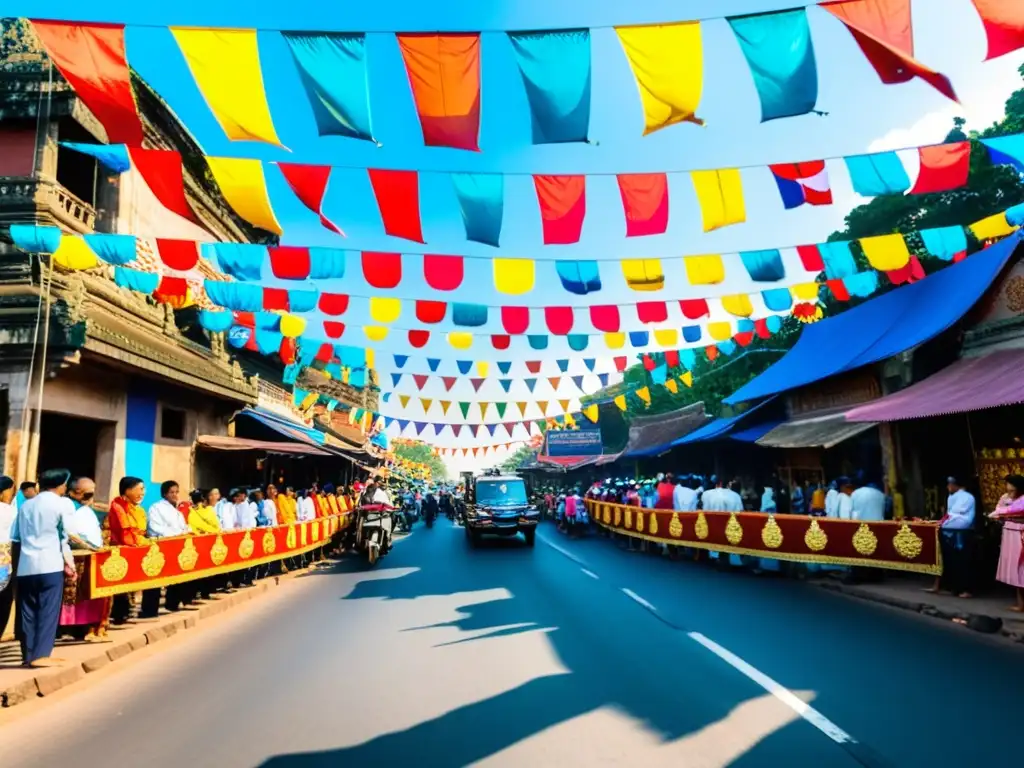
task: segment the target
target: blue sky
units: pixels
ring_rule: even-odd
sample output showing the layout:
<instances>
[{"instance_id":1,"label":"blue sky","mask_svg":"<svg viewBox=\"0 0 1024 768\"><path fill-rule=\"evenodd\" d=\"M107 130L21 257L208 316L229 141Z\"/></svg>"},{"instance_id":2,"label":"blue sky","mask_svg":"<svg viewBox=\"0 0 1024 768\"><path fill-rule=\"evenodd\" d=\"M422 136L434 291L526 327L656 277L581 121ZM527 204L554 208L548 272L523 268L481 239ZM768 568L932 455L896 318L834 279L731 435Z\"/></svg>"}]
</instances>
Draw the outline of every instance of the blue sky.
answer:
<instances>
[{"instance_id":1,"label":"blue sky","mask_svg":"<svg viewBox=\"0 0 1024 768\"><path fill-rule=\"evenodd\" d=\"M671 216L668 232L663 236L625 239L621 205L613 176L588 181L588 214L580 244L570 246L542 246L540 218L529 173L608 173L717 168L814 159L942 140L953 114L964 114L975 128L1001 116L1002 103L1018 81L1014 73L1024 57L1018 54L984 64L985 36L969 0L915 0L916 57L951 77L964 105L959 108L922 82L883 87L842 24L818 8L809 11L819 71L819 109L829 112L760 124L760 108L747 66L725 21L704 24L704 94L699 112L708 126L679 125L642 137L643 118L635 83L611 25L671 21L792 7L778 0L648 0L629 2L552 3L548 0L432 3L380 0L325 12L325 3L297 0L288 3L181 0L171 4L114 2L85 5L64 0L8 0L4 14L149 25L250 26L261 28L260 47L267 92L279 135L292 152L257 144L228 142L200 96L168 30L158 27L131 27L127 37L129 60L171 105L208 154L352 166L333 177L324 210L350 235L345 240L331 234L292 196L274 170L268 179L274 208L285 229L284 243L389 251L404 250L407 243L384 236L364 167L419 168L424 229L428 252L555 259L653 257L730 252L821 241L858 201L840 164L830 169L836 206L784 211L768 171L744 172L748 222L705 235L688 177L670 177ZM393 31L594 27L591 135L598 145L531 146L528 108L508 39L497 31L483 34L481 154L424 146ZM282 28L380 32L367 37L374 130L383 147L340 137L319 138L287 48L273 30ZM505 217L500 250L467 242L447 176L430 171L487 171L523 174L506 180ZM631 303L648 297L629 292L611 263L602 267L606 289L590 297L571 297L549 279L525 298L496 295L483 262L452 298L491 304ZM468 353L456 353L441 341L429 356L456 359L546 359L548 375L557 373L553 359L569 356L564 347L526 354L497 353L481 338ZM495 380L476 393L462 381L450 399L477 400L528 399L525 388L506 395ZM390 385L390 352L406 352L403 334L394 333L376 355L384 384ZM412 268L395 296L426 297L430 292ZM337 289L362 297L375 293L353 269ZM663 299L682 298L685 284L670 277ZM423 420L418 404L403 415L394 399L383 412ZM414 355L404 370L427 373L424 357ZM424 389L423 396L449 399L439 387ZM436 410L431 421L461 421L461 413L442 418ZM421 395L408 377L400 391ZM414 326L406 308L397 327ZM453 362L443 364L440 373L455 373ZM443 444L471 445L448 436ZM727 284L719 293L743 289Z\"/></svg>"}]
</instances>

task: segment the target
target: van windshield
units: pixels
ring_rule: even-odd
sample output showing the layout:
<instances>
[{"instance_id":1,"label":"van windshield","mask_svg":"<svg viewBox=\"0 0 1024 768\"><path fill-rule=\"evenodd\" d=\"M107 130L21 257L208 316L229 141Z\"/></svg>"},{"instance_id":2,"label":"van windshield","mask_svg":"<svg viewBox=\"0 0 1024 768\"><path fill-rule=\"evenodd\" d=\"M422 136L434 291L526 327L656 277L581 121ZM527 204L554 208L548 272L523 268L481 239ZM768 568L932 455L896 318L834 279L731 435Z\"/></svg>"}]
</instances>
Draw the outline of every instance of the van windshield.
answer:
<instances>
[{"instance_id":1,"label":"van windshield","mask_svg":"<svg viewBox=\"0 0 1024 768\"><path fill-rule=\"evenodd\" d=\"M477 504L510 505L527 504L527 498L525 486L522 480L493 480L489 481L478 481L476 485L476 500Z\"/></svg>"}]
</instances>

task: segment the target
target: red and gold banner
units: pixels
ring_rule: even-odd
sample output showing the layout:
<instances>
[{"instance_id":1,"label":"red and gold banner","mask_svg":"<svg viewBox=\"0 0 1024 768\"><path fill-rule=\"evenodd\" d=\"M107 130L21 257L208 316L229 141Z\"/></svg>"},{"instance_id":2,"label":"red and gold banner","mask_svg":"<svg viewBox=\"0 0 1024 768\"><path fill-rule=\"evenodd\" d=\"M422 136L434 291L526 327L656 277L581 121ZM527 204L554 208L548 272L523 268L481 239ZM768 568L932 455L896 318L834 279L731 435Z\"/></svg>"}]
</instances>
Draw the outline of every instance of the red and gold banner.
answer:
<instances>
[{"instance_id":1,"label":"red and gold banner","mask_svg":"<svg viewBox=\"0 0 1024 768\"><path fill-rule=\"evenodd\" d=\"M348 527L351 514L346 513L288 525L232 531L221 533L154 539L150 545L137 547L119 546L81 556L88 559L89 597L94 598L161 587L256 566L307 552L323 546L338 532Z\"/></svg>"},{"instance_id":2,"label":"red and gold banner","mask_svg":"<svg viewBox=\"0 0 1024 768\"><path fill-rule=\"evenodd\" d=\"M938 575L943 571L937 524L889 521L871 522L793 515L775 515L756 512L676 512L669 510L658 510L587 500L587 507L593 521L613 532L658 543L790 561L872 567Z\"/></svg>"}]
</instances>

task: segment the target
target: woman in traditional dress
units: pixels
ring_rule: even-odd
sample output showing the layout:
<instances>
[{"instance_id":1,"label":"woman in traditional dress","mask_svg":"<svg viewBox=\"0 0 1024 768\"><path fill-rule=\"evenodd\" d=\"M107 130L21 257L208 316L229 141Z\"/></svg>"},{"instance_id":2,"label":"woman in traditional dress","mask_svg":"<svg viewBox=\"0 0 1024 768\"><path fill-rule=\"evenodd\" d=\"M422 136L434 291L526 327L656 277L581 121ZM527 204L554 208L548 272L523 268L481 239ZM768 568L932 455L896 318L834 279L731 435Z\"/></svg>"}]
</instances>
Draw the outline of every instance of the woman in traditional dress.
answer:
<instances>
[{"instance_id":1,"label":"woman in traditional dress","mask_svg":"<svg viewBox=\"0 0 1024 768\"><path fill-rule=\"evenodd\" d=\"M86 570L88 559L79 558L75 559L76 579L65 581L63 605L61 610L59 635L63 630L79 637L83 632L85 642L109 642L107 631L111 609L111 597L89 599L89 579ZM68 495L74 506L74 512L66 518L67 533L72 551L98 552L104 545L100 523L92 506L95 493L95 484L91 478L80 477L72 480L69 486Z\"/></svg>"},{"instance_id":2,"label":"woman in traditional dress","mask_svg":"<svg viewBox=\"0 0 1024 768\"><path fill-rule=\"evenodd\" d=\"M1016 604L1009 609L1016 612L1024 612L1024 475L1010 475L1005 478L1006 491L989 517L1003 522L1002 539L996 579L1016 588Z\"/></svg>"},{"instance_id":3,"label":"woman in traditional dress","mask_svg":"<svg viewBox=\"0 0 1024 768\"><path fill-rule=\"evenodd\" d=\"M139 477L126 476L121 479L119 485L119 496L110 502L108 520L110 535L110 545L115 546L144 546L150 543L146 536L147 520L145 510L139 505L145 494L144 481ZM128 594L119 594L114 597L111 618L113 624L123 624L127 622L130 612L130 600Z\"/></svg>"}]
</instances>

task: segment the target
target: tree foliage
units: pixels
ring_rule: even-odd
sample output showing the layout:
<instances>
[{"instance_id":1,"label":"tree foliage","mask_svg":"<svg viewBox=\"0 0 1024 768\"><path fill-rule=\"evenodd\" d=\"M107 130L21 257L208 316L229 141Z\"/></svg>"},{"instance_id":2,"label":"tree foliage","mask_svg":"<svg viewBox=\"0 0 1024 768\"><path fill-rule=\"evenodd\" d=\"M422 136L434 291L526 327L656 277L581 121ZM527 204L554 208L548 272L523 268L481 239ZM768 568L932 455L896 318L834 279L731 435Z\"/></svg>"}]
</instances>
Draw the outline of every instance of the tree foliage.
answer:
<instances>
[{"instance_id":1,"label":"tree foliage","mask_svg":"<svg viewBox=\"0 0 1024 768\"><path fill-rule=\"evenodd\" d=\"M513 472L520 468L523 464L530 460L534 457L536 450L531 448L528 444L523 444L516 451L499 465L500 470L507 472Z\"/></svg>"},{"instance_id":2,"label":"tree foliage","mask_svg":"<svg viewBox=\"0 0 1024 768\"><path fill-rule=\"evenodd\" d=\"M424 464L430 468L432 477L435 481L447 479L448 475L447 469L444 463L438 456L434 455L432 449L427 444L418 442L402 442L394 445L394 452L397 456L406 460Z\"/></svg>"}]
</instances>

